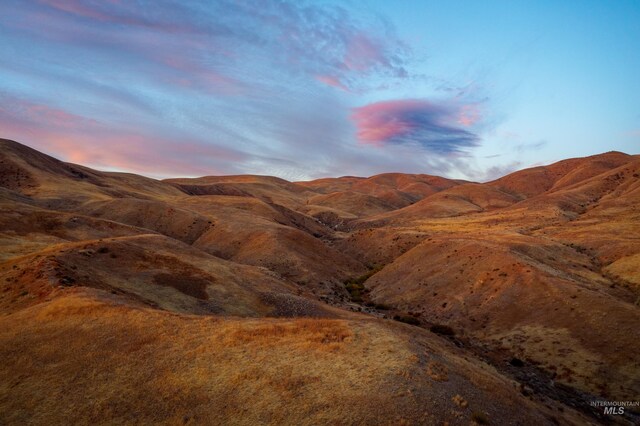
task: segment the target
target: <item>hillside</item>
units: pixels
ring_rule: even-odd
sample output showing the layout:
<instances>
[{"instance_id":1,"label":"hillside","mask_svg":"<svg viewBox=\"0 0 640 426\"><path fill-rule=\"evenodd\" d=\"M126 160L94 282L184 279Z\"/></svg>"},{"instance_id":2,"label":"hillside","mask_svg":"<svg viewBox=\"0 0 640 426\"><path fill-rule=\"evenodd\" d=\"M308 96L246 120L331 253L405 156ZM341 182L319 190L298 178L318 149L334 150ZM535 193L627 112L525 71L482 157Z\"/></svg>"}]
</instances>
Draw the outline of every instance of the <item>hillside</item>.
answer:
<instances>
[{"instance_id":1,"label":"hillside","mask_svg":"<svg viewBox=\"0 0 640 426\"><path fill-rule=\"evenodd\" d=\"M13 141L0 140L0 356L0 424L114 423L213 424L610 424L633 424L640 421L640 409L628 409L623 417L606 415L588 403L596 399L637 401L640 385L640 156L612 152L519 171L488 183L467 182L426 175L390 173L369 177L345 177L293 183L276 177L246 175L158 180L124 173L102 172L58 160Z\"/></svg>"}]
</instances>

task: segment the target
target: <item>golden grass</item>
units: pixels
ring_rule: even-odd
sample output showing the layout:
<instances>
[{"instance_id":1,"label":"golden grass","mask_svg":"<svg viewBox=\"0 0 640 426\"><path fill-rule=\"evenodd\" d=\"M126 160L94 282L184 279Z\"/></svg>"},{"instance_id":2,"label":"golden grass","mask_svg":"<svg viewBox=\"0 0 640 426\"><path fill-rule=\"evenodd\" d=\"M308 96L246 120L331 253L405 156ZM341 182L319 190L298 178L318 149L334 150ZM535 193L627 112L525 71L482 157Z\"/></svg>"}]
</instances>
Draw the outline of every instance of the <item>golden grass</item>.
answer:
<instances>
[{"instance_id":1,"label":"golden grass","mask_svg":"<svg viewBox=\"0 0 640 426\"><path fill-rule=\"evenodd\" d=\"M247 319L188 316L128 306L119 299L96 290L79 290L50 302L29 308L0 319L0 424L293 424L431 424L451 420L452 411L468 410L481 408L499 417L504 405L511 408L504 415L535 423L541 420L529 401L522 400L509 384L460 359L447 361L441 356L426 366L429 358L419 354L424 350L443 353L444 347L424 340L418 345L408 332L413 329L397 323L368 320L351 321L324 319ZM427 372L428 367L438 375L455 368L455 379L436 381ZM452 398L464 394L470 408L463 407Z\"/></svg>"},{"instance_id":2,"label":"golden grass","mask_svg":"<svg viewBox=\"0 0 640 426\"><path fill-rule=\"evenodd\" d=\"M300 319L294 322L286 323L267 321L249 329L240 327L232 329L224 335L223 344L234 346L240 344L252 346L269 347L291 341L293 345L313 350L325 350L334 351L344 346L343 343L349 341L353 335L352 331L348 328L345 321L331 320Z\"/></svg>"},{"instance_id":3,"label":"golden grass","mask_svg":"<svg viewBox=\"0 0 640 426\"><path fill-rule=\"evenodd\" d=\"M436 381L445 382L449 380L447 368L442 364L436 361L432 361L427 364L427 373L429 377Z\"/></svg>"},{"instance_id":4,"label":"golden grass","mask_svg":"<svg viewBox=\"0 0 640 426\"><path fill-rule=\"evenodd\" d=\"M636 290L640 290L640 253L633 255L624 257L608 265L604 270L608 273L620 279L620 278L634 285Z\"/></svg>"},{"instance_id":5,"label":"golden grass","mask_svg":"<svg viewBox=\"0 0 640 426\"><path fill-rule=\"evenodd\" d=\"M369 356L359 353L363 346L383 341L389 346L392 336L373 336L367 330L354 341L355 333L346 322L338 320L220 320L204 317L184 317L150 310L111 306L80 296L73 296L23 311L5 320L0 335L0 353L6 364L0 372L0 417L3 423L96 423L160 422L173 424L191 419L194 423L255 424L308 423L310 414L319 419L349 419L352 408L362 414L378 397L357 401L365 389L378 389L385 372L403 363L389 353L373 350ZM362 362L381 366L362 375ZM338 408L332 408L334 396L342 400Z\"/></svg>"}]
</instances>

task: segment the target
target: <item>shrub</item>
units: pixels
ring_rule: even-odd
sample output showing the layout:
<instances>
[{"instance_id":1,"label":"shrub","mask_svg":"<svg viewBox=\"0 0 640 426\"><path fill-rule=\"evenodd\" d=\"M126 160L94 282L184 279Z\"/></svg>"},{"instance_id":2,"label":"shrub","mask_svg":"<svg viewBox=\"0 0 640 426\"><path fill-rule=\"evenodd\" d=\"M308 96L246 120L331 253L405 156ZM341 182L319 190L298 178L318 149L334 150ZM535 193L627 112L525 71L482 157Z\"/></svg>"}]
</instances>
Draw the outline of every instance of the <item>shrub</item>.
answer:
<instances>
[{"instance_id":1,"label":"shrub","mask_svg":"<svg viewBox=\"0 0 640 426\"><path fill-rule=\"evenodd\" d=\"M391 307L385 304L368 301L369 302L364 303L365 306L379 310L389 310L392 308Z\"/></svg>"},{"instance_id":2,"label":"shrub","mask_svg":"<svg viewBox=\"0 0 640 426\"><path fill-rule=\"evenodd\" d=\"M474 422L481 425L488 425L489 421L488 417L485 413L481 412L474 412L471 417Z\"/></svg>"},{"instance_id":3,"label":"shrub","mask_svg":"<svg viewBox=\"0 0 640 426\"><path fill-rule=\"evenodd\" d=\"M431 361L427 364L426 371L428 376L432 379L439 382L445 382L449 381L448 371L447 367L443 364L437 361Z\"/></svg>"},{"instance_id":4,"label":"shrub","mask_svg":"<svg viewBox=\"0 0 640 426\"><path fill-rule=\"evenodd\" d=\"M420 321L416 318L412 316L406 315L395 315L393 318L394 320L412 325L420 325Z\"/></svg>"},{"instance_id":5,"label":"shrub","mask_svg":"<svg viewBox=\"0 0 640 426\"><path fill-rule=\"evenodd\" d=\"M63 286L70 286L76 282L76 280L72 277L68 276L64 276L59 280L59 284Z\"/></svg>"},{"instance_id":6,"label":"shrub","mask_svg":"<svg viewBox=\"0 0 640 426\"><path fill-rule=\"evenodd\" d=\"M446 325L440 324L435 324L430 327L430 331L436 334L442 335L445 336L453 336L455 335L455 331L450 327Z\"/></svg>"},{"instance_id":7,"label":"shrub","mask_svg":"<svg viewBox=\"0 0 640 426\"><path fill-rule=\"evenodd\" d=\"M354 291L350 291L351 300L356 303L362 303L363 301L362 296L359 290L352 290Z\"/></svg>"},{"instance_id":8,"label":"shrub","mask_svg":"<svg viewBox=\"0 0 640 426\"><path fill-rule=\"evenodd\" d=\"M509 363L511 365L515 367L524 367L524 362L521 360L517 358L512 358Z\"/></svg>"},{"instance_id":9,"label":"shrub","mask_svg":"<svg viewBox=\"0 0 640 426\"><path fill-rule=\"evenodd\" d=\"M349 293L352 301L358 303L363 303L362 294L366 292L364 284L370 277L381 270L383 266L378 266L373 268L363 275L358 277L345 280L344 284L346 289Z\"/></svg>"}]
</instances>

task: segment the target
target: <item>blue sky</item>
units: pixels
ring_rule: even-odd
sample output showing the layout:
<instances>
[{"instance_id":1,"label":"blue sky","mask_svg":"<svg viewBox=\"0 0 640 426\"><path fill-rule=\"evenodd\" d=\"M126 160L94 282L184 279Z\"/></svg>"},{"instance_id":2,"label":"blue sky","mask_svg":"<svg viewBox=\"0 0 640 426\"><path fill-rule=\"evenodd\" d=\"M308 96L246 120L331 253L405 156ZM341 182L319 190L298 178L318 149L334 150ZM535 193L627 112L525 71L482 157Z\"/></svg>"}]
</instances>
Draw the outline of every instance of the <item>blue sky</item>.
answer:
<instances>
[{"instance_id":1,"label":"blue sky","mask_svg":"<svg viewBox=\"0 0 640 426\"><path fill-rule=\"evenodd\" d=\"M597 2L593 1L357 1L346 2L256 1L151 2L59 0L26 1L6 0L0 3L0 136L13 139L63 159L103 169L129 171L157 177L248 173L274 175L293 180L346 175L371 175L384 172L424 173L484 181L524 167L613 150L640 153L640 3L636 1Z\"/></svg>"}]
</instances>

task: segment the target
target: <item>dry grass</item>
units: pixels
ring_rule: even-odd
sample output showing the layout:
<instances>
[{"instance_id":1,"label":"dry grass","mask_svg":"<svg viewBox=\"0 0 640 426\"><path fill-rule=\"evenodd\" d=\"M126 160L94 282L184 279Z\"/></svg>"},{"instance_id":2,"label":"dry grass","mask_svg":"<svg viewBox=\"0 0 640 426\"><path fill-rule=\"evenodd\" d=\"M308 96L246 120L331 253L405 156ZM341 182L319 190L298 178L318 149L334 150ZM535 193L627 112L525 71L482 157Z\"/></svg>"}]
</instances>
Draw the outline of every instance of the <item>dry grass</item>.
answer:
<instances>
[{"instance_id":1,"label":"dry grass","mask_svg":"<svg viewBox=\"0 0 640 426\"><path fill-rule=\"evenodd\" d=\"M402 358L395 360L393 354L380 350L371 351L369 355L360 353L364 346L382 344L386 348L394 340L392 336L373 336L367 326L358 326L356 333L347 322L336 320L219 320L203 317L182 317L153 311L113 307L78 295L22 312L3 321L0 350L5 366L0 372L0 408L2 423L97 423L156 422L179 423L187 417L197 423L307 423L311 414L316 419L349 419L355 410L360 416L385 397L386 392L380 388L385 373L403 364ZM363 363L380 366L363 375ZM377 395L369 399L358 397L372 388ZM333 397L343 402L334 408ZM339 383L350 383L346 388Z\"/></svg>"},{"instance_id":2,"label":"dry grass","mask_svg":"<svg viewBox=\"0 0 640 426\"><path fill-rule=\"evenodd\" d=\"M75 291L67 296L3 317L0 321L0 424L124 424L383 424L417 424L452 421L449 408L460 406L452 398L463 390L470 405L482 403L483 409L537 424L544 419L534 412L534 407L504 382L461 360L455 361L456 381L433 382L415 349L426 347L442 353L445 348L425 341L414 348L404 326L390 322L388 327L379 321L242 319L218 319L210 317L183 316L142 308L134 309L122 303L121 299L95 291ZM431 374L440 378L449 367L440 361L430 364ZM518 410L504 409L504 404Z\"/></svg>"},{"instance_id":3,"label":"dry grass","mask_svg":"<svg viewBox=\"0 0 640 426\"><path fill-rule=\"evenodd\" d=\"M430 378L436 381L441 382L445 382L449 380L447 367L440 363L436 361L432 361L427 364L427 373Z\"/></svg>"},{"instance_id":4,"label":"dry grass","mask_svg":"<svg viewBox=\"0 0 640 426\"><path fill-rule=\"evenodd\" d=\"M255 326L249 329L241 327L235 328L224 334L223 343L227 345L236 345L241 344L250 346L269 347L276 346L288 341L295 345L310 350L325 350L334 351L344 347L343 342L349 342L353 335L352 331L348 328L345 321L333 320L326 320L300 319L295 322L283 323L269 321Z\"/></svg>"}]
</instances>

